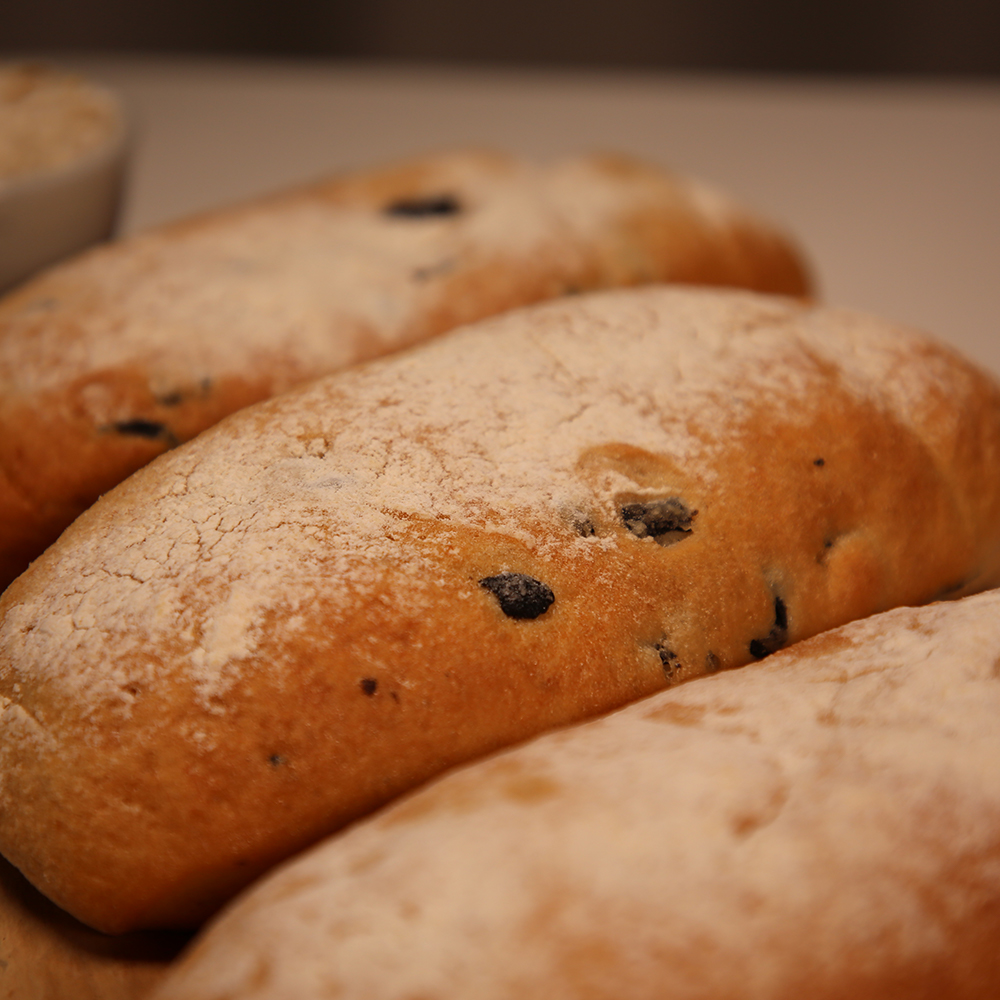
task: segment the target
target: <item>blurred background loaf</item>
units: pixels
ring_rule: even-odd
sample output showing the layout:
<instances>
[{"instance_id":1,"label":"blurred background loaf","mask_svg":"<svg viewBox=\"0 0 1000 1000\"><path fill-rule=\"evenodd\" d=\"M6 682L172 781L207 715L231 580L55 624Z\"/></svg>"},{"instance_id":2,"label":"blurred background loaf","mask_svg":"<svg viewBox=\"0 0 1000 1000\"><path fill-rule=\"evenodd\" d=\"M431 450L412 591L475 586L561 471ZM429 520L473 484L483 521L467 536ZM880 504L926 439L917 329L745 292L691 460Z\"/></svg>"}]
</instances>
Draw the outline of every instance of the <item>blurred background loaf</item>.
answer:
<instances>
[{"instance_id":1,"label":"blurred background loaf","mask_svg":"<svg viewBox=\"0 0 1000 1000\"><path fill-rule=\"evenodd\" d=\"M92 250L34 277L0 301L0 590L8 584L94 500L138 468L240 408L312 378L421 342L467 322L540 300L597 288L660 282L727 285L800 297L811 289L807 268L790 240L713 189L624 156L589 156L538 166L504 154L473 150L418 158L332 178L203 214Z\"/></svg>"}]
</instances>

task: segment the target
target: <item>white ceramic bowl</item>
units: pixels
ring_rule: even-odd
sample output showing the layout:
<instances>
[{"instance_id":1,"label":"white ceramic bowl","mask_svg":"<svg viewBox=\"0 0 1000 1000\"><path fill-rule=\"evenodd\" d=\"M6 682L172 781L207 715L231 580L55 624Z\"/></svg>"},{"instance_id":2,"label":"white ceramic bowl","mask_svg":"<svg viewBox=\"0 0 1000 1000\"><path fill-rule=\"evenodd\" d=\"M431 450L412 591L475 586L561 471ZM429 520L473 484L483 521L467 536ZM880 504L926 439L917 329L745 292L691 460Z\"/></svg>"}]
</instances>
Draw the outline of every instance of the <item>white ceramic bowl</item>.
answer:
<instances>
[{"instance_id":1,"label":"white ceramic bowl","mask_svg":"<svg viewBox=\"0 0 1000 1000\"><path fill-rule=\"evenodd\" d=\"M60 92L32 105L29 116L0 115L0 143L7 142L6 152L16 154L18 144L42 148L47 142L53 154L28 156L29 166L12 171L10 161L0 158L0 293L45 266L109 237L113 233L123 189L127 154L127 128L121 101L104 87L42 67L10 64L0 66L0 101L4 100L4 84L9 98L15 82L32 73L32 86L61 85ZM88 100L99 110L99 128L91 122L85 136L60 135L60 131L80 127L71 114L60 113L57 105L79 98L86 113ZM3 135L5 126L11 134Z\"/></svg>"}]
</instances>

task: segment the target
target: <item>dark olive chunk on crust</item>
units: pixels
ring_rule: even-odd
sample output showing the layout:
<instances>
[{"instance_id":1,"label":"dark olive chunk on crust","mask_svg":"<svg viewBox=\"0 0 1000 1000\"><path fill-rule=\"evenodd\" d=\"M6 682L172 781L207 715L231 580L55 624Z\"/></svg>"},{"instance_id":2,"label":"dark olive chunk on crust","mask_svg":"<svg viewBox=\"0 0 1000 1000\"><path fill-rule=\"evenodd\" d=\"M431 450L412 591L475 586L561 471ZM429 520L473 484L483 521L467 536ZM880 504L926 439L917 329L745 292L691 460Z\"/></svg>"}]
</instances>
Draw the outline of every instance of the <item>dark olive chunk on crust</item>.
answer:
<instances>
[{"instance_id":1,"label":"dark olive chunk on crust","mask_svg":"<svg viewBox=\"0 0 1000 1000\"><path fill-rule=\"evenodd\" d=\"M494 594L497 599L504 614L515 619L534 619L545 613L555 600L553 592L546 584L529 575L511 572L504 572L494 576L484 578L479 581L480 585Z\"/></svg>"},{"instance_id":2,"label":"dark olive chunk on crust","mask_svg":"<svg viewBox=\"0 0 1000 1000\"><path fill-rule=\"evenodd\" d=\"M359 685L364 694L370 697L374 696L378 687L378 681L374 678L366 677L361 680Z\"/></svg>"},{"instance_id":3,"label":"dark olive chunk on crust","mask_svg":"<svg viewBox=\"0 0 1000 1000\"><path fill-rule=\"evenodd\" d=\"M385 214L395 217L412 219L456 215L462 210L459 202L453 195L447 194L434 195L399 199L387 205L384 210Z\"/></svg>"},{"instance_id":4,"label":"dark olive chunk on crust","mask_svg":"<svg viewBox=\"0 0 1000 1000\"><path fill-rule=\"evenodd\" d=\"M750 654L759 660L782 648L787 642L788 625L787 610L785 605L781 598L776 596L774 602L775 617L774 624L767 636L761 639L755 639L750 642L749 648Z\"/></svg>"},{"instance_id":5,"label":"dark olive chunk on crust","mask_svg":"<svg viewBox=\"0 0 1000 1000\"><path fill-rule=\"evenodd\" d=\"M655 537L677 531L687 533L691 532L693 520L698 511L691 511L678 497L669 497L664 499L627 504L621 507L621 516L626 528L637 537Z\"/></svg>"},{"instance_id":6,"label":"dark olive chunk on crust","mask_svg":"<svg viewBox=\"0 0 1000 1000\"><path fill-rule=\"evenodd\" d=\"M678 655L666 645L666 640L657 643L654 647L659 656L666 677L671 680L677 675L681 668L681 664Z\"/></svg>"},{"instance_id":7,"label":"dark olive chunk on crust","mask_svg":"<svg viewBox=\"0 0 1000 1000\"><path fill-rule=\"evenodd\" d=\"M164 424L140 418L117 422L112 425L117 433L129 436L136 436L151 439L155 439L169 435L169 432Z\"/></svg>"}]
</instances>

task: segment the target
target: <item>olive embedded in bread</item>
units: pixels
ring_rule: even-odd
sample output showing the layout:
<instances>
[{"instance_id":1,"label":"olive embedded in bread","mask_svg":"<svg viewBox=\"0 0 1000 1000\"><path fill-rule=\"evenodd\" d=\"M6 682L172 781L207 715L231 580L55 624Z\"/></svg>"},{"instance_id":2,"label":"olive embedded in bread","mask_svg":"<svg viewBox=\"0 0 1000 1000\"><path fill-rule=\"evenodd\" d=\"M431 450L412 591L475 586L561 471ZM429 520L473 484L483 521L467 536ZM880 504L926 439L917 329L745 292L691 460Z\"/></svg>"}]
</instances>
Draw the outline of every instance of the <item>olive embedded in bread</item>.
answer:
<instances>
[{"instance_id":1,"label":"olive embedded in bread","mask_svg":"<svg viewBox=\"0 0 1000 1000\"><path fill-rule=\"evenodd\" d=\"M237 413L130 478L87 512L0 598L0 847L41 889L80 918L107 930L196 922L270 865L449 767L559 725L601 713L677 681L746 664L815 633L897 604L922 603L987 587L1000 579L1000 390L992 379L926 337L856 314L746 293L652 288L577 296L488 320L411 351L328 377Z\"/></svg>"},{"instance_id":2,"label":"olive embedded in bread","mask_svg":"<svg viewBox=\"0 0 1000 1000\"><path fill-rule=\"evenodd\" d=\"M504 572L481 580L480 584L495 595L504 614L512 618L521 619L533 619L546 612L555 599L551 589L538 579L521 573Z\"/></svg>"}]
</instances>

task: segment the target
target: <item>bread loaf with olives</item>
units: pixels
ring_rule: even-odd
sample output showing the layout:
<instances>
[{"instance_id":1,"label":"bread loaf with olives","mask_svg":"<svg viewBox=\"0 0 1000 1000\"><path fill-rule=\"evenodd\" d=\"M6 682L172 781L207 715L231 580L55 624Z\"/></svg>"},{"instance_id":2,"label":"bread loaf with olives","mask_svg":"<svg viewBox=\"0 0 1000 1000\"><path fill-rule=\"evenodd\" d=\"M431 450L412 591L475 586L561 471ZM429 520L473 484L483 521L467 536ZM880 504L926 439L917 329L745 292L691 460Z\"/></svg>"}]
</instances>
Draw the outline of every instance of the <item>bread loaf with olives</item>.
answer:
<instances>
[{"instance_id":1,"label":"bread loaf with olives","mask_svg":"<svg viewBox=\"0 0 1000 1000\"><path fill-rule=\"evenodd\" d=\"M664 281L733 285L800 296L808 287L803 265L788 240L705 186L623 158L601 156L538 167L498 154L460 152L352 175L186 220L90 252L33 280L0 302L0 590L97 497L146 462L237 409L301 382L427 338L467 321L562 293L597 287Z\"/></svg>"},{"instance_id":2,"label":"bread loaf with olives","mask_svg":"<svg viewBox=\"0 0 1000 1000\"><path fill-rule=\"evenodd\" d=\"M396 1000L426 996L440 1000L551 1000L720 1000L724 998L842 1000L933 997L937 1000L979 1000L1000 995L1000 671L1000 591L959 601L889 612L797 644L762 663L674 688L598 721L553 734L451 774L269 876L231 907L169 974L155 1000Z\"/></svg>"},{"instance_id":3,"label":"bread loaf with olives","mask_svg":"<svg viewBox=\"0 0 1000 1000\"><path fill-rule=\"evenodd\" d=\"M107 930L196 923L265 868L449 767L559 725L607 711L676 682L761 659L784 645L891 606L961 595L1000 582L1000 390L994 380L924 336L861 315L746 293L651 288L580 296L509 313L412 350L325 378L246 409L151 464L102 498L8 589L0 602L0 850L44 892L82 920Z\"/></svg>"}]
</instances>

